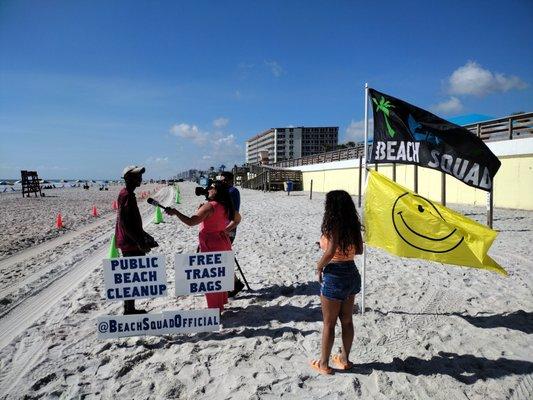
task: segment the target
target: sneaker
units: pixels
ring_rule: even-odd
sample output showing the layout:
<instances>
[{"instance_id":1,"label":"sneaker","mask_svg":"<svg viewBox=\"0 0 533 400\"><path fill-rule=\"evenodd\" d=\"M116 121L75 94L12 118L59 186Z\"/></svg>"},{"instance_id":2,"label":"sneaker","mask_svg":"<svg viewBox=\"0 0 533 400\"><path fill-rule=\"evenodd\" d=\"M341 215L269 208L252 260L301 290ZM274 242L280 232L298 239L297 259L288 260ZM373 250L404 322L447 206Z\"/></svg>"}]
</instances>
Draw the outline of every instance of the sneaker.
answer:
<instances>
[{"instance_id":1,"label":"sneaker","mask_svg":"<svg viewBox=\"0 0 533 400\"><path fill-rule=\"evenodd\" d=\"M244 283L237 278L236 277L235 283L235 287L233 291L228 292L228 297L234 297L245 287Z\"/></svg>"}]
</instances>

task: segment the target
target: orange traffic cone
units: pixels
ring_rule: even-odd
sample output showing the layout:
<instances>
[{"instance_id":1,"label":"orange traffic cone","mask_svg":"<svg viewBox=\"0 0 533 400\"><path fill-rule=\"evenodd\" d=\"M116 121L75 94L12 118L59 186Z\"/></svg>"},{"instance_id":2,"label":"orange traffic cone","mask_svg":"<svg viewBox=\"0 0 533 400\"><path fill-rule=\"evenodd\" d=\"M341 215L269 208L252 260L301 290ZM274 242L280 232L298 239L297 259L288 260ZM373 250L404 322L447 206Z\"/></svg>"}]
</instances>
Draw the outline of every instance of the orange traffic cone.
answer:
<instances>
[{"instance_id":1,"label":"orange traffic cone","mask_svg":"<svg viewBox=\"0 0 533 400\"><path fill-rule=\"evenodd\" d=\"M63 225L61 213L58 213L56 220L56 228L59 229L63 228Z\"/></svg>"},{"instance_id":2,"label":"orange traffic cone","mask_svg":"<svg viewBox=\"0 0 533 400\"><path fill-rule=\"evenodd\" d=\"M92 214L93 217L97 217L98 216L98 212L96 207L97 206L93 205Z\"/></svg>"}]
</instances>

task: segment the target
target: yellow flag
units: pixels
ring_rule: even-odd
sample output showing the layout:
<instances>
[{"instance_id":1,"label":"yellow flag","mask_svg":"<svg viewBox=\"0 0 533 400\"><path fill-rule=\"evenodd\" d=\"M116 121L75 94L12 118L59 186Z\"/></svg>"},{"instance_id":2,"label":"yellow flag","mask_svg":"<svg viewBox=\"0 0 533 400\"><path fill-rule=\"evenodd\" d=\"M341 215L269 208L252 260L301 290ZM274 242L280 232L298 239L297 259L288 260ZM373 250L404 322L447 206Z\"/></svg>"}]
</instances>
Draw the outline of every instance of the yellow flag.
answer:
<instances>
[{"instance_id":1,"label":"yellow flag","mask_svg":"<svg viewBox=\"0 0 533 400\"><path fill-rule=\"evenodd\" d=\"M465 266L493 271L504 275L508 273L486 254L497 235L495 231L439 204L433 202L399 185L371 169L365 195L364 210L365 240L367 245L384 249L390 253L404 257L426 259L443 263Z\"/></svg>"}]
</instances>

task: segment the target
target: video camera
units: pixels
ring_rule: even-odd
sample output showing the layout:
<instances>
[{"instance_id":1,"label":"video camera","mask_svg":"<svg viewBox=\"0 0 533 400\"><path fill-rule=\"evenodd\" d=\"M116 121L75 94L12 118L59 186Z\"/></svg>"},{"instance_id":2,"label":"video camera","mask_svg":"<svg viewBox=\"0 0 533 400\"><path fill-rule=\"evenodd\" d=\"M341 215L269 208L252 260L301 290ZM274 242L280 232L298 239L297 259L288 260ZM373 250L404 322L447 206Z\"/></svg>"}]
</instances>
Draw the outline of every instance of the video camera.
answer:
<instances>
[{"instance_id":1,"label":"video camera","mask_svg":"<svg viewBox=\"0 0 533 400\"><path fill-rule=\"evenodd\" d=\"M207 185L206 183L205 187L199 186L195 188L195 195L198 196L205 196L205 197L207 201L208 195L208 189L214 181L211 179L207 179Z\"/></svg>"}]
</instances>

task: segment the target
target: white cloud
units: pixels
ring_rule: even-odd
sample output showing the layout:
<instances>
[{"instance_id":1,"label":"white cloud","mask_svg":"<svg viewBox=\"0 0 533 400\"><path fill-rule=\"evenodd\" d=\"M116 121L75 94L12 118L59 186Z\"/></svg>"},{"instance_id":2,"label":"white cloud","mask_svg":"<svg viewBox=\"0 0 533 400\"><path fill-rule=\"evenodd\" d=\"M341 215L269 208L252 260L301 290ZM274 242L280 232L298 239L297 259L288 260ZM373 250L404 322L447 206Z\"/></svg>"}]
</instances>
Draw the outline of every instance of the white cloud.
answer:
<instances>
[{"instance_id":1,"label":"white cloud","mask_svg":"<svg viewBox=\"0 0 533 400\"><path fill-rule=\"evenodd\" d=\"M201 157L201 159L197 158L191 161L189 168L206 168L212 165L218 165L223 164L228 165L239 164L243 162L244 158L244 149L242 145L236 142L236 138L234 134L230 134L217 131L211 133L207 131L203 131L194 124L182 123L172 125L170 132L175 136L186 139L190 139L197 147L207 147L210 153ZM224 119L226 122L230 120Z\"/></svg>"},{"instance_id":2,"label":"white cloud","mask_svg":"<svg viewBox=\"0 0 533 400\"><path fill-rule=\"evenodd\" d=\"M223 135L218 135L214 135L210 145L211 153L211 163L218 164L216 165L224 164L228 166L242 162L244 158L244 147L236 142L236 138L233 134Z\"/></svg>"},{"instance_id":3,"label":"white cloud","mask_svg":"<svg viewBox=\"0 0 533 400\"><path fill-rule=\"evenodd\" d=\"M229 119L227 118L222 117L215 119L213 122L213 126L220 129L228 125L229 121Z\"/></svg>"},{"instance_id":4,"label":"white cloud","mask_svg":"<svg viewBox=\"0 0 533 400\"><path fill-rule=\"evenodd\" d=\"M163 164L168 163L169 159L168 157L149 157L146 161L146 163L151 164Z\"/></svg>"},{"instance_id":5,"label":"white cloud","mask_svg":"<svg viewBox=\"0 0 533 400\"><path fill-rule=\"evenodd\" d=\"M203 132L195 125L191 125L184 123L174 124L170 129L170 133L178 137L187 139L191 139L196 145L202 146L206 144L209 135L207 132Z\"/></svg>"},{"instance_id":6,"label":"white cloud","mask_svg":"<svg viewBox=\"0 0 533 400\"><path fill-rule=\"evenodd\" d=\"M435 105L431 107L436 113L449 114L457 113L463 111L463 106L460 100L456 96L452 96L447 100L442 102Z\"/></svg>"},{"instance_id":7,"label":"white cloud","mask_svg":"<svg viewBox=\"0 0 533 400\"><path fill-rule=\"evenodd\" d=\"M499 73L495 73L483 68L474 61L470 61L465 65L460 67L453 72L449 79L449 93L457 95L471 95L484 96L494 92L505 92L514 89L524 89L528 85L518 77L514 76L509 76Z\"/></svg>"},{"instance_id":8,"label":"white cloud","mask_svg":"<svg viewBox=\"0 0 533 400\"><path fill-rule=\"evenodd\" d=\"M284 69L275 61L264 61L265 65L269 68L271 72L275 77L279 77L284 73Z\"/></svg>"},{"instance_id":9,"label":"white cloud","mask_svg":"<svg viewBox=\"0 0 533 400\"><path fill-rule=\"evenodd\" d=\"M233 145L234 143L235 138L233 134L229 134L231 135L220 137L219 137L213 140L213 143L217 145Z\"/></svg>"},{"instance_id":10,"label":"white cloud","mask_svg":"<svg viewBox=\"0 0 533 400\"><path fill-rule=\"evenodd\" d=\"M356 121L352 120L350 124L345 131L345 137L346 141L363 142L364 140L364 120ZM369 119L368 128L368 136L371 137L373 136L373 119Z\"/></svg>"}]
</instances>

